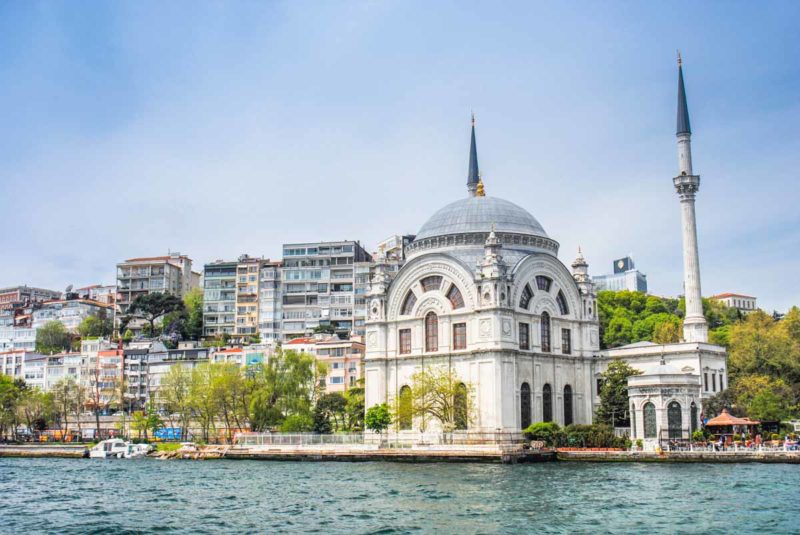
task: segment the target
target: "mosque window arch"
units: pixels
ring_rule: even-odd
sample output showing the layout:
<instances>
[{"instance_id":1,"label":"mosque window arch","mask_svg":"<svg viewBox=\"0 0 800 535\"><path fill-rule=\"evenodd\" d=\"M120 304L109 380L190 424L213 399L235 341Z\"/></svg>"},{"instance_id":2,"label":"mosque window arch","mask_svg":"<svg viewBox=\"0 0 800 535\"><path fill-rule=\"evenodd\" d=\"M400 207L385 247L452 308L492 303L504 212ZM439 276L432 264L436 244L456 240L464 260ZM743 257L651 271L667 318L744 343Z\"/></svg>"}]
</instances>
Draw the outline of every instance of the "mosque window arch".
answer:
<instances>
[{"instance_id":1,"label":"mosque window arch","mask_svg":"<svg viewBox=\"0 0 800 535\"><path fill-rule=\"evenodd\" d=\"M434 352L438 351L438 316L433 312L429 312L425 317L425 348L426 352Z\"/></svg>"},{"instance_id":2,"label":"mosque window arch","mask_svg":"<svg viewBox=\"0 0 800 535\"><path fill-rule=\"evenodd\" d=\"M409 291L405 298L401 307L400 315L410 315L417 301L417 298L413 291L409 290Z\"/></svg>"},{"instance_id":3,"label":"mosque window arch","mask_svg":"<svg viewBox=\"0 0 800 535\"><path fill-rule=\"evenodd\" d=\"M438 290L441 288L443 277L436 275L432 275L419 280L424 292Z\"/></svg>"},{"instance_id":4,"label":"mosque window arch","mask_svg":"<svg viewBox=\"0 0 800 535\"><path fill-rule=\"evenodd\" d=\"M526 310L529 308L530 302L533 296L533 292L531 289L529 284L526 284L522 292L519 303L519 307Z\"/></svg>"},{"instance_id":5,"label":"mosque window arch","mask_svg":"<svg viewBox=\"0 0 800 535\"><path fill-rule=\"evenodd\" d=\"M573 424L573 400L572 389L570 385L565 385L563 392L564 397L563 402L564 408L564 424L565 426Z\"/></svg>"},{"instance_id":6,"label":"mosque window arch","mask_svg":"<svg viewBox=\"0 0 800 535\"><path fill-rule=\"evenodd\" d=\"M412 427L412 393L411 388L407 385L403 385L399 391L398 412L398 425L400 430L410 430Z\"/></svg>"},{"instance_id":7,"label":"mosque window arch","mask_svg":"<svg viewBox=\"0 0 800 535\"><path fill-rule=\"evenodd\" d=\"M698 412L696 403L692 402L690 406L691 432L695 432L698 428Z\"/></svg>"},{"instance_id":8,"label":"mosque window arch","mask_svg":"<svg viewBox=\"0 0 800 535\"><path fill-rule=\"evenodd\" d=\"M566 298L563 292L559 289L556 299L559 309L561 315L569 315L569 309Z\"/></svg>"},{"instance_id":9,"label":"mosque window arch","mask_svg":"<svg viewBox=\"0 0 800 535\"><path fill-rule=\"evenodd\" d=\"M536 278L537 288L542 291L549 292L552 284L552 279L546 276L542 275L538 275Z\"/></svg>"},{"instance_id":10,"label":"mosque window arch","mask_svg":"<svg viewBox=\"0 0 800 535\"><path fill-rule=\"evenodd\" d=\"M545 311L541 315L541 350L544 352L551 352L551 322L549 313Z\"/></svg>"},{"instance_id":11,"label":"mosque window arch","mask_svg":"<svg viewBox=\"0 0 800 535\"><path fill-rule=\"evenodd\" d=\"M654 404L651 402L647 402L643 408L644 436L646 438L656 438L657 433L656 428L656 413Z\"/></svg>"},{"instance_id":12,"label":"mosque window arch","mask_svg":"<svg viewBox=\"0 0 800 535\"><path fill-rule=\"evenodd\" d=\"M464 383L459 383L456 388L453 402L454 414L454 428L457 430L466 430L468 427L468 402L467 398L468 394L467 388Z\"/></svg>"},{"instance_id":13,"label":"mosque window arch","mask_svg":"<svg viewBox=\"0 0 800 535\"><path fill-rule=\"evenodd\" d=\"M455 284L451 284L451 285L447 293L447 297L451 304L453 309L459 309L464 307L464 302L463 297L459 289Z\"/></svg>"},{"instance_id":14,"label":"mosque window arch","mask_svg":"<svg viewBox=\"0 0 800 535\"><path fill-rule=\"evenodd\" d=\"M527 382L523 382L520 389L520 403L521 429L525 429L531 425L531 396L530 387Z\"/></svg>"},{"instance_id":15,"label":"mosque window arch","mask_svg":"<svg viewBox=\"0 0 800 535\"><path fill-rule=\"evenodd\" d=\"M552 417L552 389L549 384L545 384L542 391L543 393L542 407L543 409L543 422L551 422L553 418Z\"/></svg>"},{"instance_id":16,"label":"mosque window arch","mask_svg":"<svg viewBox=\"0 0 800 535\"><path fill-rule=\"evenodd\" d=\"M682 413L681 406L676 400L669 403L667 410L668 422L668 434L670 439L677 439L681 438L682 426Z\"/></svg>"}]
</instances>

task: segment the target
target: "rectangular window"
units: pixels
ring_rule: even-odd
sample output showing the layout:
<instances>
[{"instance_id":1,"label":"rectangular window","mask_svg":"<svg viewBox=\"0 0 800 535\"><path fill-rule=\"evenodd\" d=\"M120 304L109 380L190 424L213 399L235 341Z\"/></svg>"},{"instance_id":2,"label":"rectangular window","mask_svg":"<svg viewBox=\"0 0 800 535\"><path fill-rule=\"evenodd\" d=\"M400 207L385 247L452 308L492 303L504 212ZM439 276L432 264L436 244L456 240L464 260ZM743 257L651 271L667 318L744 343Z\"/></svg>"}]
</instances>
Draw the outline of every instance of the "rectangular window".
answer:
<instances>
[{"instance_id":1,"label":"rectangular window","mask_svg":"<svg viewBox=\"0 0 800 535\"><path fill-rule=\"evenodd\" d=\"M411 329L401 329L399 332L399 338L400 354L407 354L411 353Z\"/></svg>"},{"instance_id":2,"label":"rectangular window","mask_svg":"<svg viewBox=\"0 0 800 535\"><path fill-rule=\"evenodd\" d=\"M529 335L529 323L519 323L519 348L522 350L530 350Z\"/></svg>"},{"instance_id":3,"label":"rectangular window","mask_svg":"<svg viewBox=\"0 0 800 535\"><path fill-rule=\"evenodd\" d=\"M571 354L571 329L561 329L562 337L562 354Z\"/></svg>"},{"instance_id":4,"label":"rectangular window","mask_svg":"<svg viewBox=\"0 0 800 535\"><path fill-rule=\"evenodd\" d=\"M596 381L596 382L597 393L599 397L603 384L603 380L599 378Z\"/></svg>"},{"instance_id":5,"label":"rectangular window","mask_svg":"<svg viewBox=\"0 0 800 535\"><path fill-rule=\"evenodd\" d=\"M712 373L712 391L715 392L717 391L716 384L716 373Z\"/></svg>"},{"instance_id":6,"label":"rectangular window","mask_svg":"<svg viewBox=\"0 0 800 535\"><path fill-rule=\"evenodd\" d=\"M458 323L453 325L453 350L462 350L466 349L466 323Z\"/></svg>"},{"instance_id":7,"label":"rectangular window","mask_svg":"<svg viewBox=\"0 0 800 535\"><path fill-rule=\"evenodd\" d=\"M720 391L724 390L723 375L721 372L720 377L720 382L719 380L720 387Z\"/></svg>"},{"instance_id":8,"label":"rectangular window","mask_svg":"<svg viewBox=\"0 0 800 535\"><path fill-rule=\"evenodd\" d=\"M708 373L706 372L704 372L704 390L707 391L709 390L708 385Z\"/></svg>"}]
</instances>

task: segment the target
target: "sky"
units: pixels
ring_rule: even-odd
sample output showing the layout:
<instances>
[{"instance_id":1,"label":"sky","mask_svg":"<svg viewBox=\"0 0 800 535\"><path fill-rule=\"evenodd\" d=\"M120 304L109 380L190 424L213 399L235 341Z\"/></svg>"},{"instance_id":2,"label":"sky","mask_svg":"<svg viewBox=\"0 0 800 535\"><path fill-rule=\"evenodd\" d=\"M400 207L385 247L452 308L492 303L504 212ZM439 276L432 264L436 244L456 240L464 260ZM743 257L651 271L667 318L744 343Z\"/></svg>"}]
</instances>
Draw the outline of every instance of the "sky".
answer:
<instances>
[{"instance_id":1,"label":"sky","mask_svg":"<svg viewBox=\"0 0 800 535\"><path fill-rule=\"evenodd\" d=\"M680 207L671 179L677 174L675 129L677 81L676 49L682 52L693 135L693 170L702 177L697 208L703 295L732 291L757 296L761 307L780 310L800 304L800 209L800 2L472 2L468 1L106 2L0 1L0 281L0 287L23 284L56 289L114 283L117 261L178 251L191 257L200 271L204 262L248 255L280 258L282 242L358 239L370 250L390 234L413 233L439 208L466 195L470 112L476 113L478 154L487 194L511 200L531 212L561 247L559 257L569 265L580 244L594 274L611 272L613 259L631 254L656 295L682 294Z\"/></svg>"}]
</instances>

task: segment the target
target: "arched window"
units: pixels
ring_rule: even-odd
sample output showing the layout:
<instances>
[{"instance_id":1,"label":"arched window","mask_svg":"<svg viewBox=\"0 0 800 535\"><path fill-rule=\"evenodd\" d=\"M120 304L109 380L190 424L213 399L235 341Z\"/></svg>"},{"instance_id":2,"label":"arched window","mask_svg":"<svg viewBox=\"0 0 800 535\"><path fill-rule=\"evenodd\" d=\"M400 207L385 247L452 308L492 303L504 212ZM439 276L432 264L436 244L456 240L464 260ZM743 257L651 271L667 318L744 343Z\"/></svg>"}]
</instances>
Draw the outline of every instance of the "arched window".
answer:
<instances>
[{"instance_id":1,"label":"arched window","mask_svg":"<svg viewBox=\"0 0 800 535\"><path fill-rule=\"evenodd\" d=\"M463 383L457 384L454 400L454 428L457 430L466 430L468 427L468 403L467 396L468 394L466 385Z\"/></svg>"},{"instance_id":2,"label":"arched window","mask_svg":"<svg viewBox=\"0 0 800 535\"><path fill-rule=\"evenodd\" d=\"M538 275L540 276L536 276L536 281L538 289L547 292L549 292L552 283L552 279L542 275Z\"/></svg>"},{"instance_id":3,"label":"arched window","mask_svg":"<svg viewBox=\"0 0 800 535\"><path fill-rule=\"evenodd\" d=\"M644 438L656 438L657 433L656 426L656 413L654 403L648 402L643 406Z\"/></svg>"},{"instance_id":4,"label":"arched window","mask_svg":"<svg viewBox=\"0 0 800 535\"><path fill-rule=\"evenodd\" d=\"M569 425L573 423L573 411L572 394L572 390L570 385L565 385L563 393L564 397L563 404L564 402L564 424L565 426Z\"/></svg>"},{"instance_id":5,"label":"arched window","mask_svg":"<svg viewBox=\"0 0 800 535\"><path fill-rule=\"evenodd\" d=\"M551 352L551 328L550 315L546 312L542 312L541 317L541 350L544 352Z\"/></svg>"},{"instance_id":6,"label":"arched window","mask_svg":"<svg viewBox=\"0 0 800 535\"><path fill-rule=\"evenodd\" d=\"M561 315L569 315L569 308L567 304L567 301L565 296L561 290L559 290L556 299L559 309Z\"/></svg>"},{"instance_id":7,"label":"arched window","mask_svg":"<svg viewBox=\"0 0 800 535\"><path fill-rule=\"evenodd\" d=\"M543 400L542 404L543 410L543 422L552 422L552 390L550 384L545 384L543 387Z\"/></svg>"},{"instance_id":8,"label":"arched window","mask_svg":"<svg viewBox=\"0 0 800 535\"><path fill-rule=\"evenodd\" d=\"M458 309L464 307L464 301L461 293L459 289L454 285L456 284L451 284L449 291L448 289L447 297L451 304L453 309Z\"/></svg>"},{"instance_id":9,"label":"arched window","mask_svg":"<svg viewBox=\"0 0 800 535\"><path fill-rule=\"evenodd\" d=\"M634 439L636 438L636 418L635 405L632 404L631 407L630 411L631 417L631 438Z\"/></svg>"},{"instance_id":10,"label":"arched window","mask_svg":"<svg viewBox=\"0 0 800 535\"><path fill-rule=\"evenodd\" d=\"M438 316L433 312L429 312L425 318L425 348L426 352L434 352L438 351Z\"/></svg>"},{"instance_id":11,"label":"arched window","mask_svg":"<svg viewBox=\"0 0 800 535\"><path fill-rule=\"evenodd\" d=\"M529 308L530 302L533 296L533 292L528 284L526 284L522 292L519 303L519 307L526 310Z\"/></svg>"},{"instance_id":12,"label":"arched window","mask_svg":"<svg viewBox=\"0 0 800 535\"><path fill-rule=\"evenodd\" d=\"M690 406L691 428L692 433L698 429L698 413L696 404L693 401Z\"/></svg>"},{"instance_id":13,"label":"arched window","mask_svg":"<svg viewBox=\"0 0 800 535\"><path fill-rule=\"evenodd\" d=\"M400 388L399 396L398 411L397 418L400 431L401 430L410 430L412 427L412 392L410 387L406 385Z\"/></svg>"},{"instance_id":14,"label":"arched window","mask_svg":"<svg viewBox=\"0 0 800 535\"><path fill-rule=\"evenodd\" d=\"M676 401L672 401L668 406L667 414L668 418L668 434L670 439L681 439L682 423L682 416L681 405Z\"/></svg>"},{"instance_id":15,"label":"arched window","mask_svg":"<svg viewBox=\"0 0 800 535\"><path fill-rule=\"evenodd\" d=\"M400 315L410 315L417 301L416 296L413 291L409 291L404 300L402 305Z\"/></svg>"},{"instance_id":16,"label":"arched window","mask_svg":"<svg viewBox=\"0 0 800 535\"><path fill-rule=\"evenodd\" d=\"M440 289L442 282L442 276L434 275L423 278L420 282L424 292Z\"/></svg>"},{"instance_id":17,"label":"arched window","mask_svg":"<svg viewBox=\"0 0 800 535\"><path fill-rule=\"evenodd\" d=\"M529 383L525 382L521 384L520 393L520 403L521 425L521 429L525 429L531 425L531 395Z\"/></svg>"}]
</instances>

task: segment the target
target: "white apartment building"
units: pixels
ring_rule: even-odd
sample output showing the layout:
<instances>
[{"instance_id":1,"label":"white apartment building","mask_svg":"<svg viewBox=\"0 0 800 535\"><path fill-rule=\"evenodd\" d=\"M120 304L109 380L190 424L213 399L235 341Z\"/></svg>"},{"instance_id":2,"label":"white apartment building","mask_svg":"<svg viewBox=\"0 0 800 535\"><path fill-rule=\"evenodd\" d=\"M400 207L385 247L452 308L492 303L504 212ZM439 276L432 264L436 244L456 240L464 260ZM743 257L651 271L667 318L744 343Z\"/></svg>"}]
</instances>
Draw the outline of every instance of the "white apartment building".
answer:
<instances>
[{"instance_id":1,"label":"white apartment building","mask_svg":"<svg viewBox=\"0 0 800 535\"><path fill-rule=\"evenodd\" d=\"M69 331L75 333L83 320L89 316L95 316L99 317L104 315L109 318L113 316L113 305L86 299L71 299L45 302L32 312L32 326L34 330L40 328L50 321L58 321Z\"/></svg>"},{"instance_id":2,"label":"white apartment building","mask_svg":"<svg viewBox=\"0 0 800 535\"><path fill-rule=\"evenodd\" d=\"M748 313L758 309L757 302L757 298L755 297L742 294L730 293L723 293L713 296L711 298L724 303L727 307L735 308L743 313Z\"/></svg>"}]
</instances>

